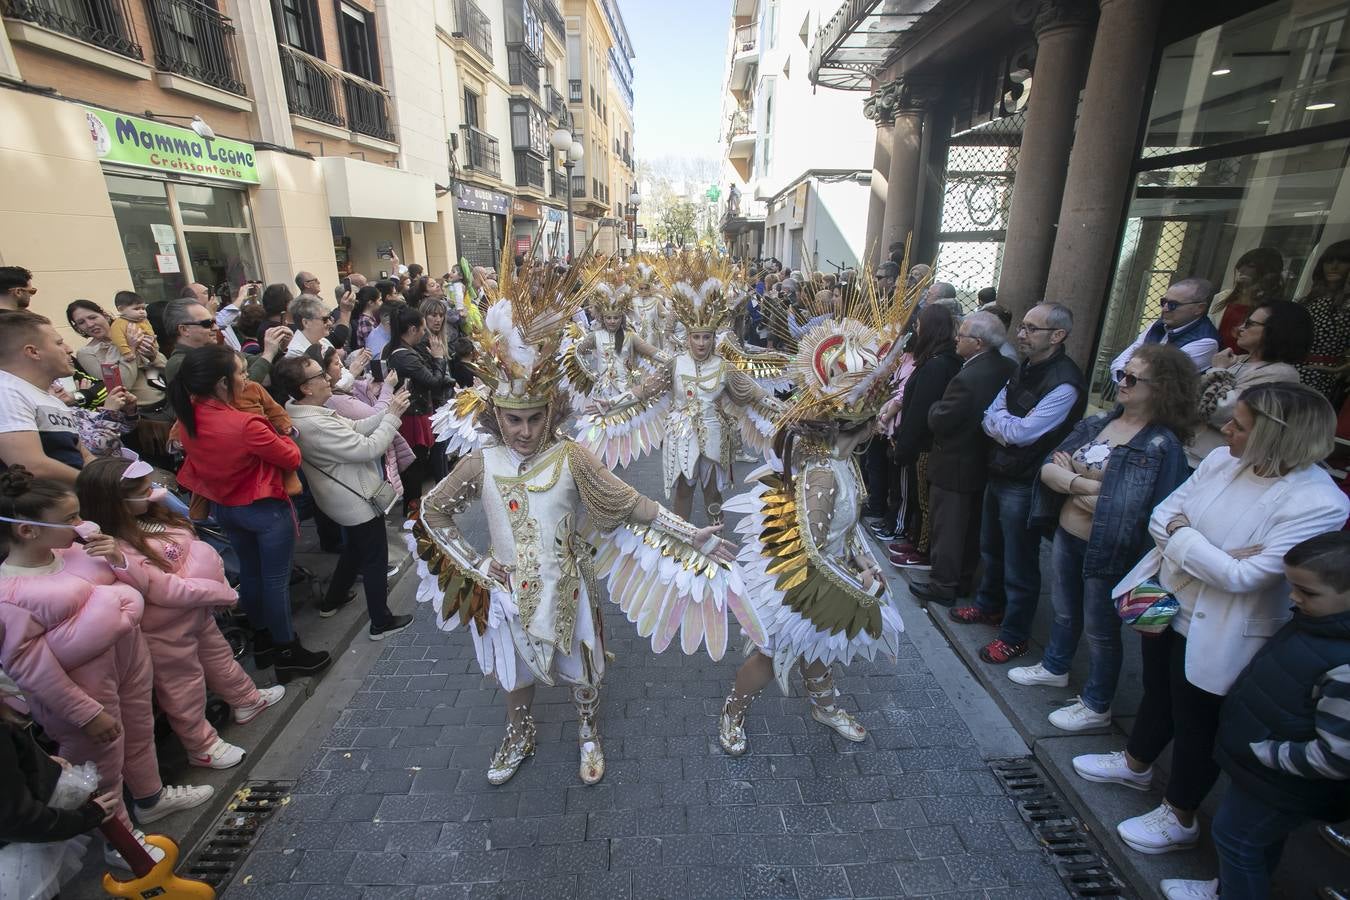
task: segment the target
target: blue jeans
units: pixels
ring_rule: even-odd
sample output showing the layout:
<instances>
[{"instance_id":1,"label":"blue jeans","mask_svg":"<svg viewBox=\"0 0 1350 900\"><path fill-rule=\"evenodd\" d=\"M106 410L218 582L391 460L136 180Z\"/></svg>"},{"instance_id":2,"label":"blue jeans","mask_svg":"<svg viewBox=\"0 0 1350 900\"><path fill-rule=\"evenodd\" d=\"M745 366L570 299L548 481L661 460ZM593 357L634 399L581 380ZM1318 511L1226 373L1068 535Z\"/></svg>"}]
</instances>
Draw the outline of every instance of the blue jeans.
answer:
<instances>
[{"instance_id":1,"label":"blue jeans","mask_svg":"<svg viewBox=\"0 0 1350 900\"><path fill-rule=\"evenodd\" d=\"M1032 499L1032 483L990 477L986 488L981 522L980 549L983 572L975 601L981 611L991 614L1003 613L1003 623L999 638L1013 645L1028 640L1040 592L1041 580L1039 553L1041 534L1028 525Z\"/></svg>"},{"instance_id":2,"label":"blue jeans","mask_svg":"<svg viewBox=\"0 0 1350 900\"><path fill-rule=\"evenodd\" d=\"M1223 900L1267 900L1271 895L1271 879L1280 859L1286 839L1290 832L1308 820L1307 816L1280 811L1234 785L1230 786L1219 807L1212 825L1212 836L1218 852L1220 869L1220 889Z\"/></svg>"},{"instance_id":3,"label":"blue jeans","mask_svg":"<svg viewBox=\"0 0 1350 900\"><path fill-rule=\"evenodd\" d=\"M213 514L240 560L240 604L254 629L267 628L276 644L287 644L295 640L291 617L289 587L297 527L293 509L289 500L263 499L246 506L225 506L212 503Z\"/></svg>"},{"instance_id":4,"label":"blue jeans","mask_svg":"<svg viewBox=\"0 0 1350 900\"><path fill-rule=\"evenodd\" d=\"M1123 655L1120 621L1110 596L1114 581L1102 578L1085 578L1082 571L1088 543L1058 527L1053 540L1053 571L1052 598L1054 614L1050 640L1042 659L1044 668L1054 674L1064 674L1068 672L1081 635L1086 629L1089 651L1089 674L1080 696L1084 705L1096 713L1108 712L1117 686Z\"/></svg>"}]
</instances>

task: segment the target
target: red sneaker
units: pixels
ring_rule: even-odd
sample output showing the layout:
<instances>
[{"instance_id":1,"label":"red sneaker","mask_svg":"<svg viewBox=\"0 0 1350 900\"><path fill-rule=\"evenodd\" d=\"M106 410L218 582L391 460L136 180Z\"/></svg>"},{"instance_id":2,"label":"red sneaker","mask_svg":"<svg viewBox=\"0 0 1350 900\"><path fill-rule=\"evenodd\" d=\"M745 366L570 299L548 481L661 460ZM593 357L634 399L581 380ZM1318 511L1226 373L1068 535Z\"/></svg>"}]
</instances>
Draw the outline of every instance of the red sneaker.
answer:
<instances>
[{"instance_id":1,"label":"red sneaker","mask_svg":"<svg viewBox=\"0 0 1350 900\"><path fill-rule=\"evenodd\" d=\"M921 571L931 571L931 565L927 555L914 551L903 553L897 553L892 551L889 555L892 564L899 568Z\"/></svg>"},{"instance_id":2,"label":"red sneaker","mask_svg":"<svg viewBox=\"0 0 1350 900\"><path fill-rule=\"evenodd\" d=\"M979 651L980 658L987 663L996 664L1003 664L1026 653L1029 648L1029 642L1025 641L1014 643L1009 643L996 638Z\"/></svg>"},{"instance_id":3,"label":"red sneaker","mask_svg":"<svg viewBox=\"0 0 1350 900\"><path fill-rule=\"evenodd\" d=\"M949 616L952 620L961 624L980 624L998 626L1002 625L1003 613L987 613L983 611L975 604L956 606L949 610Z\"/></svg>"},{"instance_id":4,"label":"red sneaker","mask_svg":"<svg viewBox=\"0 0 1350 900\"><path fill-rule=\"evenodd\" d=\"M895 554L905 554L915 552L917 548L914 544L907 539L900 539L887 544L888 551Z\"/></svg>"}]
</instances>

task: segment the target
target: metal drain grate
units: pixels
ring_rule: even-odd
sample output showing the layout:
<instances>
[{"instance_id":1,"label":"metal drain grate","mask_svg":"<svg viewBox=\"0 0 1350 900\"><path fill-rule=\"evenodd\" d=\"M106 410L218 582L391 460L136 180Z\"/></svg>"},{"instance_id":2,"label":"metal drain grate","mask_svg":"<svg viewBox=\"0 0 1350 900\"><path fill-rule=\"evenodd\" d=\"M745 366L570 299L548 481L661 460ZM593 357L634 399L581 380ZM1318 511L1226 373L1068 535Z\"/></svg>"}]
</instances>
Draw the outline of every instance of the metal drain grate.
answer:
<instances>
[{"instance_id":1,"label":"metal drain grate","mask_svg":"<svg viewBox=\"0 0 1350 900\"><path fill-rule=\"evenodd\" d=\"M1016 803L1017 810L1044 848L1068 892L1075 898L1126 898L1134 895L1116 875L1095 842L1072 810L1055 792L1035 762L1028 758L993 760L989 765L1007 793Z\"/></svg>"},{"instance_id":2,"label":"metal drain grate","mask_svg":"<svg viewBox=\"0 0 1350 900\"><path fill-rule=\"evenodd\" d=\"M266 823L276 811L288 803L293 783L277 781L250 781L237 790L211 830L197 846L179 874L205 882L218 889L227 884L252 849Z\"/></svg>"}]
</instances>

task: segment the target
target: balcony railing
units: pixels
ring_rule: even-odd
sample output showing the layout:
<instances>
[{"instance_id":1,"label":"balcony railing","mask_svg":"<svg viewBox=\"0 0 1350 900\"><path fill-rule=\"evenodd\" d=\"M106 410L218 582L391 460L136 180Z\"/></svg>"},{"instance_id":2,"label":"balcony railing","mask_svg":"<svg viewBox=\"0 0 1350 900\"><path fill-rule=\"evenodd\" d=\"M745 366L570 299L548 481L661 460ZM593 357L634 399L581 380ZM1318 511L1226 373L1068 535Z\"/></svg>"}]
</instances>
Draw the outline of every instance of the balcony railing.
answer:
<instances>
[{"instance_id":1,"label":"balcony railing","mask_svg":"<svg viewBox=\"0 0 1350 900\"><path fill-rule=\"evenodd\" d=\"M550 197L554 199L565 199L567 192L566 173L553 169L550 181Z\"/></svg>"},{"instance_id":2,"label":"balcony railing","mask_svg":"<svg viewBox=\"0 0 1350 900\"><path fill-rule=\"evenodd\" d=\"M231 20L201 0L149 0L148 9L156 49L155 64L161 70L182 75L238 95L246 95L247 91L240 77L234 46L235 30Z\"/></svg>"},{"instance_id":3,"label":"balcony railing","mask_svg":"<svg viewBox=\"0 0 1350 900\"><path fill-rule=\"evenodd\" d=\"M466 124L461 126L465 156L465 169L486 173L495 177L500 177L500 161L499 144L496 139L475 127Z\"/></svg>"},{"instance_id":4,"label":"balcony railing","mask_svg":"<svg viewBox=\"0 0 1350 900\"><path fill-rule=\"evenodd\" d=\"M569 79L569 103L574 103L581 104L583 95L582 84L582 79Z\"/></svg>"},{"instance_id":5,"label":"balcony railing","mask_svg":"<svg viewBox=\"0 0 1350 900\"><path fill-rule=\"evenodd\" d=\"M340 104L339 79L331 67L295 48L282 44L279 48L287 100L291 113L338 127L345 126L346 122Z\"/></svg>"},{"instance_id":6,"label":"balcony railing","mask_svg":"<svg viewBox=\"0 0 1350 900\"><path fill-rule=\"evenodd\" d=\"M284 44L279 46L287 98L291 113L387 141L396 140L391 125L387 95L381 87L335 67L296 48Z\"/></svg>"},{"instance_id":7,"label":"balcony railing","mask_svg":"<svg viewBox=\"0 0 1350 900\"><path fill-rule=\"evenodd\" d=\"M547 27L553 32L560 43L566 46L566 33L565 22L561 12L552 0L540 0L539 5L542 9Z\"/></svg>"},{"instance_id":8,"label":"balcony railing","mask_svg":"<svg viewBox=\"0 0 1350 900\"><path fill-rule=\"evenodd\" d=\"M493 55L493 44L491 28L491 20L473 0L455 0L455 35L462 37L476 50L491 62Z\"/></svg>"},{"instance_id":9,"label":"balcony railing","mask_svg":"<svg viewBox=\"0 0 1350 900\"><path fill-rule=\"evenodd\" d=\"M575 198L584 198L586 195L586 186L587 178L583 175L572 175L572 196Z\"/></svg>"},{"instance_id":10,"label":"balcony railing","mask_svg":"<svg viewBox=\"0 0 1350 900\"><path fill-rule=\"evenodd\" d=\"M734 40L735 54L752 52L756 49L759 25L755 22L737 28Z\"/></svg>"},{"instance_id":11,"label":"balcony railing","mask_svg":"<svg viewBox=\"0 0 1350 900\"><path fill-rule=\"evenodd\" d=\"M545 190L545 162L525 151L515 151L516 183L518 187L534 187L541 191Z\"/></svg>"},{"instance_id":12,"label":"balcony railing","mask_svg":"<svg viewBox=\"0 0 1350 900\"><path fill-rule=\"evenodd\" d=\"M548 115L552 118L561 121L567 117L567 105L562 95L551 85L544 85L543 97Z\"/></svg>"},{"instance_id":13,"label":"balcony railing","mask_svg":"<svg viewBox=\"0 0 1350 900\"><path fill-rule=\"evenodd\" d=\"M731 141L737 136L751 133L750 116L745 110L738 110L729 117L727 136L727 140Z\"/></svg>"},{"instance_id":14,"label":"balcony railing","mask_svg":"<svg viewBox=\"0 0 1350 900\"><path fill-rule=\"evenodd\" d=\"M0 10L6 17L35 24L130 58L144 60L143 48L136 41L130 25L130 13L126 0L0 0Z\"/></svg>"},{"instance_id":15,"label":"balcony railing","mask_svg":"<svg viewBox=\"0 0 1350 900\"><path fill-rule=\"evenodd\" d=\"M510 84L524 86L538 96L540 89L539 67L531 58L518 47L509 47L508 52L508 79Z\"/></svg>"}]
</instances>

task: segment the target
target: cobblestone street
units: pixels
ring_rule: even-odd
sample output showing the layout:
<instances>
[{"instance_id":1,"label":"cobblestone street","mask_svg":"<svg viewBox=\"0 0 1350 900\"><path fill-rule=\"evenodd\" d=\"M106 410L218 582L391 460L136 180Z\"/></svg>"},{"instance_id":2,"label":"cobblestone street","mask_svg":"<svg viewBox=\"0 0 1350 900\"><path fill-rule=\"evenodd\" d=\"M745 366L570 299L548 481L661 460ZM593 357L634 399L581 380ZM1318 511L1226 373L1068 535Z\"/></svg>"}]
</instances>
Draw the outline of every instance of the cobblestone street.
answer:
<instances>
[{"instance_id":1,"label":"cobblestone street","mask_svg":"<svg viewBox=\"0 0 1350 900\"><path fill-rule=\"evenodd\" d=\"M500 692L479 675L467 634L438 632L429 607L421 606L415 627L389 641L326 733L296 783L290 803L271 822L225 895L230 898L333 898L549 897L654 898L967 896L997 898L1066 896L1056 875L984 761L970 729L907 636L899 659L852 666L838 681L844 701L872 731L865 744L849 744L809 719L799 683L789 699L767 690L747 720L751 752L738 760L725 756L716 742L716 717L740 656L731 652L719 663L670 651L655 657L614 606L606 612L610 648L616 655L602 694L602 727L609 767L602 785L588 788L577 777L576 724L570 696L562 687L541 689L535 705L540 749L512 781L495 789L485 781L486 762L501 736L504 711ZM659 493L659 466L649 459L629 471L640 488ZM411 581L404 579L395 599L411 603ZM296 752L284 737L269 754ZM481 527L470 518L466 534L482 536ZM910 605L906 619L923 614Z\"/></svg>"}]
</instances>

